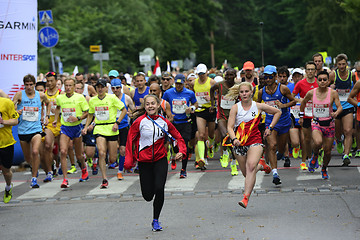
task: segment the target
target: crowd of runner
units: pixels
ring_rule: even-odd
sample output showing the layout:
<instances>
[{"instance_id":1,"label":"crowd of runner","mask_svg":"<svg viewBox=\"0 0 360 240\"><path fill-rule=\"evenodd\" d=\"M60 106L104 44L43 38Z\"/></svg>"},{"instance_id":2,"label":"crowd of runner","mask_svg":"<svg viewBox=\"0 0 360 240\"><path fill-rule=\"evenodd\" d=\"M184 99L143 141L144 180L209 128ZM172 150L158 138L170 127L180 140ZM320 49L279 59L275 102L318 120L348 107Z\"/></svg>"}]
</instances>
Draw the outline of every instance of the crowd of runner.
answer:
<instances>
[{"instance_id":1,"label":"crowd of runner","mask_svg":"<svg viewBox=\"0 0 360 240\"><path fill-rule=\"evenodd\" d=\"M321 54L317 54L302 67L290 69L286 66L276 67L271 64L257 70L251 61L244 62L242 70L232 68L208 69L204 63L187 72L163 72L161 76L149 76L144 73L124 74L114 70L100 78L93 74L87 75L79 73L74 76L60 76L53 71L37 78L29 74L23 78L24 90L17 92L12 100L0 89L0 164L6 183L3 201L8 203L12 196L12 165L15 141L10 127L17 125L18 136L25 160L31 169L31 188L40 188L40 182L51 182L56 176L62 176L61 188L69 188L68 175L81 171L80 183L89 180L89 172L97 176L99 168L102 178L100 188L108 188L107 168L118 168L117 179L124 180L124 173L139 173L141 189L145 200L150 201L154 198L154 210L153 231L162 230L158 220L164 200L164 188L169 165L175 171L180 164L179 179L186 178L189 160L194 156L194 168L204 171L208 168L208 159L214 158L214 153L219 152L221 168L230 167L232 176L238 175L239 168L245 178L244 198L238 204L246 208L256 180L256 171L263 171L267 174L272 174L275 186L281 184L278 163L286 168L294 165L289 158L302 158L298 168L312 173L320 167L323 180L329 178L328 169L333 146L342 155L343 167L349 166L352 157L360 157L360 138L359 130L360 112L356 110L360 105L360 63L356 63L352 71L345 54L338 55L333 69L326 68ZM47 175L43 180L38 179L40 166Z\"/></svg>"}]
</instances>

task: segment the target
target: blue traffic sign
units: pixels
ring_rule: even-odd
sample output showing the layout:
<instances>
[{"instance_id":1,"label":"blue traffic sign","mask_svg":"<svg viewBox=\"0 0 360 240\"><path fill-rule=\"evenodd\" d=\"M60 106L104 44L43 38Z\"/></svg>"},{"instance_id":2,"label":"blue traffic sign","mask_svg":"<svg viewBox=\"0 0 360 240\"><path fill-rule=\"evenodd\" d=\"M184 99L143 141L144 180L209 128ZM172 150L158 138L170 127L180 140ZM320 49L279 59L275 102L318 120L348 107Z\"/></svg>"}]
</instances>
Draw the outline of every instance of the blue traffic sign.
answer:
<instances>
[{"instance_id":1,"label":"blue traffic sign","mask_svg":"<svg viewBox=\"0 0 360 240\"><path fill-rule=\"evenodd\" d=\"M40 24L46 24L53 23L52 11L50 10L47 10L43 11L39 11L39 14Z\"/></svg>"},{"instance_id":2,"label":"blue traffic sign","mask_svg":"<svg viewBox=\"0 0 360 240\"><path fill-rule=\"evenodd\" d=\"M50 48L55 46L58 42L59 41L59 37L58 33L53 27L47 26L48 27L44 27L40 30L38 35L39 43L45 47L46 47Z\"/></svg>"}]
</instances>

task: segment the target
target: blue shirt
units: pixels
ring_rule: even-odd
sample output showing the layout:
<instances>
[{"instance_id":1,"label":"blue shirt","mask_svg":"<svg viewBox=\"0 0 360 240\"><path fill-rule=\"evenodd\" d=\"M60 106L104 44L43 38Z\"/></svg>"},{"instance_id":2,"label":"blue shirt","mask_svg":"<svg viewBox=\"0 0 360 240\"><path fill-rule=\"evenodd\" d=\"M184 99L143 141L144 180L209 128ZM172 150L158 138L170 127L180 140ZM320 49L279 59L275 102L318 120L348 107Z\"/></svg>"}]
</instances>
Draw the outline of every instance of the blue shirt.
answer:
<instances>
[{"instance_id":1,"label":"blue shirt","mask_svg":"<svg viewBox=\"0 0 360 240\"><path fill-rule=\"evenodd\" d=\"M178 124L179 123L184 123L188 122L188 117L186 116L185 109L190 106L190 103L194 105L197 101L194 92L186 88L185 88L180 92L177 91L176 88L171 88L164 92L163 99L169 102L170 104L172 114L174 114L174 123Z\"/></svg>"},{"instance_id":2,"label":"blue shirt","mask_svg":"<svg viewBox=\"0 0 360 240\"><path fill-rule=\"evenodd\" d=\"M42 107L42 103L41 101L39 92L35 90L35 94L34 98L30 99L27 95L25 91L26 90L22 90L22 94L21 101L17 106L17 110L23 110L23 113L20 115L18 129L18 134L24 135L25 134L30 134L40 132L42 132L41 117Z\"/></svg>"}]
</instances>

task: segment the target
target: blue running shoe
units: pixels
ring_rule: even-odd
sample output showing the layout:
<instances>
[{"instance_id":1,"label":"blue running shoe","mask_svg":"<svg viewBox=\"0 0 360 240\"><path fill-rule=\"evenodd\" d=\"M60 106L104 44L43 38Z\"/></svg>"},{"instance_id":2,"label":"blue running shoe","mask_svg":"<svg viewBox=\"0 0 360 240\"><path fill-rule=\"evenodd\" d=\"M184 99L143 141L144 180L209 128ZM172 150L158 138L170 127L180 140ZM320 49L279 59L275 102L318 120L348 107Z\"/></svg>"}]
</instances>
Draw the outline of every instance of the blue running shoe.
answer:
<instances>
[{"instance_id":1,"label":"blue running shoe","mask_svg":"<svg viewBox=\"0 0 360 240\"><path fill-rule=\"evenodd\" d=\"M111 169L115 169L118 165L117 161L116 161L110 165L109 166L108 168Z\"/></svg>"},{"instance_id":2,"label":"blue running shoe","mask_svg":"<svg viewBox=\"0 0 360 240\"><path fill-rule=\"evenodd\" d=\"M322 178L326 180L327 179L329 179L329 176L326 170L324 169L321 170L322 176Z\"/></svg>"},{"instance_id":3,"label":"blue running shoe","mask_svg":"<svg viewBox=\"0 0 360 240\"><path fill-rule=\"evenodd\" d=\"M48 172L47 177L42 181L45 182L51 182L53 179L53 174L50 172Z\"/></svg>"},{"instance_id":4,"label":"blue running shoe","mask_svg":"<svg viewBox=\"0 0 360 240\"><path fill-rule=\"evenodd\" d=\"M152 231L156 232L157 231L162 231L163 229L160 225L160 221L159 223L157 219L154 219L152 223Z\"/></svg>"},{"instance_id":5,"label":"blue running shoe","mask_svg":"<svg viewBox=\"0 0 360 240\"><path fill-rule=\"evenodd\" d=\"M60 164L58 171L58 175L63 175L63 172Z\"/></svg>"},{"instance_id":6,"label":"blue running shoe","mask_svg":"<svg viewBox=\"0 0 360 240\"><path fill-rule=\"evenodd\" d=\"M276 173L274 174L273 175L273 183L276 185L280 185L282 183L278 174Z\"/></svg>"},{"instance_id":7,"label":"blue running shoe","mask_svg":"<svg viewBox=\"0 0 360 240\"><path fill-rule=\"evenodd\" d=\"M309 168L315 169L318 164L317 158L314 158L314 154L309 162Z\"/></svg>"},{"instance_id":8,"label":"blue running shoe","mask_svg":"<svg viewBox=\"0 0 360 240\"><path fill-rule=\"evenodd\" d=\"M31 188L39 188L39 186L37 182L37 178L35 178L33 177L31 181L30 189Z\"/></svg>"}]
</instances>

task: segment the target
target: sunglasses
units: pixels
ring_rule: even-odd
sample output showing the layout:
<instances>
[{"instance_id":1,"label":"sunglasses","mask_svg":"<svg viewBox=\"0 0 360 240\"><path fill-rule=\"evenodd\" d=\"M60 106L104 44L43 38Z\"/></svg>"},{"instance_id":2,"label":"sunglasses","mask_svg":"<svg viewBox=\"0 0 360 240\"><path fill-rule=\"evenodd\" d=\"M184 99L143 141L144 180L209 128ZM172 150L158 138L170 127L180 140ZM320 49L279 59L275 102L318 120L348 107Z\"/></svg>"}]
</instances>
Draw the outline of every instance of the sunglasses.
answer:
<instances>
[{"instance_id":1,"label":"sunglasses","mask_svg":"<svg viewBox=\"0 0 360 240\"><path fill-rule=\"evenodd\" d=\"M162 80L166 81L170 81L170 78L162 78Z\"/></svg>"},{"instance_id":2,"label":"sunglasses","mask_svg":"<svg viewBox=\"0 0 360 240\"><path fill-rule=\"evenodd\" d=\"M270 79L270 80L274 78L275 77L271 75L269 76L264 76L264 80Z\"/></svg>"},{"instance_id":3,"label":"sunglasses","mask_svg":"<svg viewBox=\"0 0 360 240\"><path fill-rule=\"evenodd\" d=\"M320 82L323 81L325 82L329 79L326 78L320 78L316 79Z\"/></svg>"},{"instance_id":4,"label":"sunglasses","mask_svg":"<svg viewBox=\"0 0 360 240\"><path fill-rule=\"evenodd\" d=\"M113 86L110 88L115 89L120 89L122 87L120 86Z\"/></svg>"}]
</instances>

